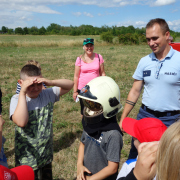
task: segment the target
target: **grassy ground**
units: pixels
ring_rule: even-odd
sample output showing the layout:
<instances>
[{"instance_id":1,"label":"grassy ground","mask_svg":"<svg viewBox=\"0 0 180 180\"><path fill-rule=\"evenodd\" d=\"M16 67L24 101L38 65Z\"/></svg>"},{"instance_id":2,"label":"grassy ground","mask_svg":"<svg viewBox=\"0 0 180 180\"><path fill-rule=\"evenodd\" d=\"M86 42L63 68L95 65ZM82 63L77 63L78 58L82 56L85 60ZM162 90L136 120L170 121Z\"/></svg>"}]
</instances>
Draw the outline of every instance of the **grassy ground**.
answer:
<instances>
[{"instance_id":1,"label":"grassy ground","mask_svg":"<svg viewBox=\"0 0 180 180\"><path fill-rule=\"evenodd\" d=\"M1 56L0 65L0 70L1 74L0 79L1 84L0 84L3 95L2 101L3 107L3 111L2 115L6 122L4 126L3 134L7 140L5 144L5 152L8 159L8 163L10 168L14 167L14 124L9 119L9 106L12 95L15 94L17 81L19 77L20 70L27 61L33 59L37 61L41 64L42 72L43 76L50 79L65 78L73 80L75 59L83 53L82 46L82 42L85 36L74 37L68 36L4 36L4 35L0 37L0 52ZM70 92L62 97L60 101L55 104L54 109L53 128L54 126L54 149L53 176L54 180L73 180L76 176L76 165L78 150L82 129L79 103L74 103L72 96L72 89ZM121 94L121 102L124 107L127 96L133 82L132 75L141 57L142 57L150 53L151 51L147 45L129 46L118 45L117 43L108 45L108 44L101 41L98 36L94 36L95 40L95 52L100 53L103 57L105 61L105 67L106 75L111 77L116 81L120 88ZM124 144L121 155L121 165L127 158L130 146L130 136L126 134L123 137ZM136 118L141 102L141 97L129 117ZM118 121L119 119L121 114L118 114Z\"/></svg>"}]
</instances>

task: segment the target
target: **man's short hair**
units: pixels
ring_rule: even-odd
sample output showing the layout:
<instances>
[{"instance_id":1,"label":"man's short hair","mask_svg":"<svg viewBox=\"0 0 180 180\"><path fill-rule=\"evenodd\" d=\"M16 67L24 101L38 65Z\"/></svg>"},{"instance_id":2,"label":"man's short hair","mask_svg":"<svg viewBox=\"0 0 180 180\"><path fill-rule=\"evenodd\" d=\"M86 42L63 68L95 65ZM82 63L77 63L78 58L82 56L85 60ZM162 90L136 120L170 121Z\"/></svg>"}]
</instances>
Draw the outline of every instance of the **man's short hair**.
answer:
<instances>
[{"instance_id":1,"label":"man's short hair","mask_svg":"<svg viewBox=\"0 0 180 180\"><path fill-rule=\"evenodd\" d=\"M168 31L170 31L169 27L167 23L164 19L158 18L154 19L151 19L146 26L146 29L153 27L155 24L159 24L159 25L161 29L163 34L164 34Z\"/></svg>"},{"instance_id":2,"label":"man's short hair","mask_svg":"<svg viewBox=\"0 0 180 180\"><path fill-rule=\"evenodd\" d=\"M27 76L31 77L36 76L40 76L41 75L41 71L37 66L30 64L26 65L21 69L20 75L20 78L24 80L24 77Z\"/></svg>"}]
</instances>

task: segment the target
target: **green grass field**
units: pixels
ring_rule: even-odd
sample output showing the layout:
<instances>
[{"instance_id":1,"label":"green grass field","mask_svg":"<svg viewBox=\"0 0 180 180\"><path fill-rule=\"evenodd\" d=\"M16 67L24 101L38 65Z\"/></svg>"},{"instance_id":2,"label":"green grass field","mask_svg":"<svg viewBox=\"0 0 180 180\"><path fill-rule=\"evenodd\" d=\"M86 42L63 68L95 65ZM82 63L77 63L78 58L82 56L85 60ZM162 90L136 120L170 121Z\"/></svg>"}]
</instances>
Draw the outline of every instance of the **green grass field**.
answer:
<instances>
[{"instance_id":1,"label":"green grass field","mask_svg":"<svg viewBox=\"0 0 180 180\"><path fill-rule=\"evenodd\" d=\"M6 122L3 130L3 134L7 140L5 144L5 152L8 159L8 163L10 168L14 167L14 128L15 126L13 122L9 120L9 106L11 97L16 93L16 84L19 77L20 70L27 61L33 59L37 61L41 64L42 72L43 76L50 79L65 78L73 80L75 60L79 55L83 53L82 42L85 36L80 36L76 37L72 36L10 36L0 35L0 52L1 56L0 63L0 70L1 74L0 79L1 84L0 85L3 95L2 101L3 109L2 115ZM68 94L64 95L54 106L53 124L54 130L54 149L53 176L54 180L71 180L76 178L76 164L79 144L82 131L80 108L79 103L74 103L72 96L72 89ZM133 82L132 75L141 57L145 56L151 52L150 48L146 45L136 45L127 46L119 45L116 43L112 44L108 44L101 41L99 36L89 36L95 38L95 47L94 52L99 53L102 55L105 61L105 69L106 75L111 77L118 83L121 93L121 102L124 107L127 96ZM131 138L126 133L123 137L124 144L121 155L121 164L126 160L129 152ZM129 116L135 119L141 103L141 97ZM118 114L118 122L120 117L121 114Z\"/></svg>"}]
</instances>

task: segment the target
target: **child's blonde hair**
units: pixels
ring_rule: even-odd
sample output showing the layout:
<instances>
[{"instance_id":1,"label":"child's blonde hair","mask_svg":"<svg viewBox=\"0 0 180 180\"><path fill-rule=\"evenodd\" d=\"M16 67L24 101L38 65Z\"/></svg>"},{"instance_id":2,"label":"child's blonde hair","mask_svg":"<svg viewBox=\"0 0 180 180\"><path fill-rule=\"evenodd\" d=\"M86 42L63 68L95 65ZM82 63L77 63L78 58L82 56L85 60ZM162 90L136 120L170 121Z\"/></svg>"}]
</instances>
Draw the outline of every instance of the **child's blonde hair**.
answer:
<instances>
[{"instance_id":1,"label":"child's blonde hair","mask_svg":"<svg viewBox=\"0 0 180 180\"><path fill-rule=\"evenodd\" d=\"M37 66L40 70L41 68L40 63L38 61L32 60L30 60L26 62L26 65L31 64Z\"/></svg>"},{"instance_id":2,"label":"child's blonde hair","mask_svg":"<svg viewBox=\"0 0 180 180\"><path fill-rule=\"evenodd\" d=\"M158 150L157 157L157 179L160 180L176 180L180 179L180 121L173 123L165 132L161 138Z\"/></svg>"}]
</instances>

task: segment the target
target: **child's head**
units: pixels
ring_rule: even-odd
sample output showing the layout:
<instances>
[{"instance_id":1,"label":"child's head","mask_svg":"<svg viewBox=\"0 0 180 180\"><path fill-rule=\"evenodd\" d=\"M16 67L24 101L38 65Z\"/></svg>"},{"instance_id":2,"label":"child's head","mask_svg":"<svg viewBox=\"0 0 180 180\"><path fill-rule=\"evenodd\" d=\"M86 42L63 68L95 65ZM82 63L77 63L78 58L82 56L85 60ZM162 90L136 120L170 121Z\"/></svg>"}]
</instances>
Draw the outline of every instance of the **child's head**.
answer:
<instances>
[{"instance_id":1,"label":"child's head","mask_svg":"<svg viewBox=\"0 0 180 180\"><path fill-rule=\"evenodd\" d=\"M149 118L151 117L141 119L139 120L134 119L127 117L123 120L122 125L122 127L124 130L126 132L132 136L133 136L135 141L134 140L134 145L135 145L137 149L137 147L140 143L145 142L159 141L161 137L167 128L162 122L162 121L156 118ZM137 142L138 140L139 142L139 143Z\"/></svg>"},{"instance_id":2,"label":"child's head","mask_svg":"<svg viewBox=\"0 0 180 180\"><path fill-rule=\"evenodd\" d=\"M83 88L81 90L78 96L78 97L82 99L85 107L83 113L85 122L88 123L96 123L104 118L108 119L114 116L121 110L122 106L120 102L120 91L118 86L115 81L111 78L106 76L101 76L92 80Z\"/></svg>"},{"instance_id":3,"label":"child's head","mask_svg":"<svg viewBox=\"0 0 180 180\"><path fill-rule=\"evenodd\" d=\"M169 126L169 127L166 131L161 138L159 145L157 156L157 176L158 180L166 180L173 179L171 180L180 179L180 172L179 174L180 166L180 121L178 121Z\"/></svg>"},{"instance_id":4,"label":"child's head","mask_svg":"<svg viewBox=\"0 0 180 180\"><path fill-rule=\"evenodd\" d=\"M39 78L42 78L41 71L38 67L34 65L28 64L29 65L25 65L21 70L20 75L20 80L18 80L19 83L22 88L23 83L26 81L31 80L29 81L34 81L34 83L32 85L28 86L27 90L26 91L27 96L31 98L35 98L39 95L42 90L42 83L38 83L35 81Z\"/></svg>"},{"instance_id":5,"label":"child's head","mask_svg":"<svg viewBox=\"0 0 180 180\"><path fill-rule=\"evenodd\" d=\"M21 70L20 75L20 79L24 80L28 77L42 76L41 75L41 71L36 65L28 64L24 66L23 67Z\"/></svg>"},{"instance_id":6,"label":"child's head","mask_svg":"<svg viewBox=\"0 0 180 180\"><path fill-rule=\"evenodd\" d=\"M41 71L41 68L40 63L34 60L30 60L26 62L26 65L31 64L37 66Z\"/></svg>"}]
</instances>

